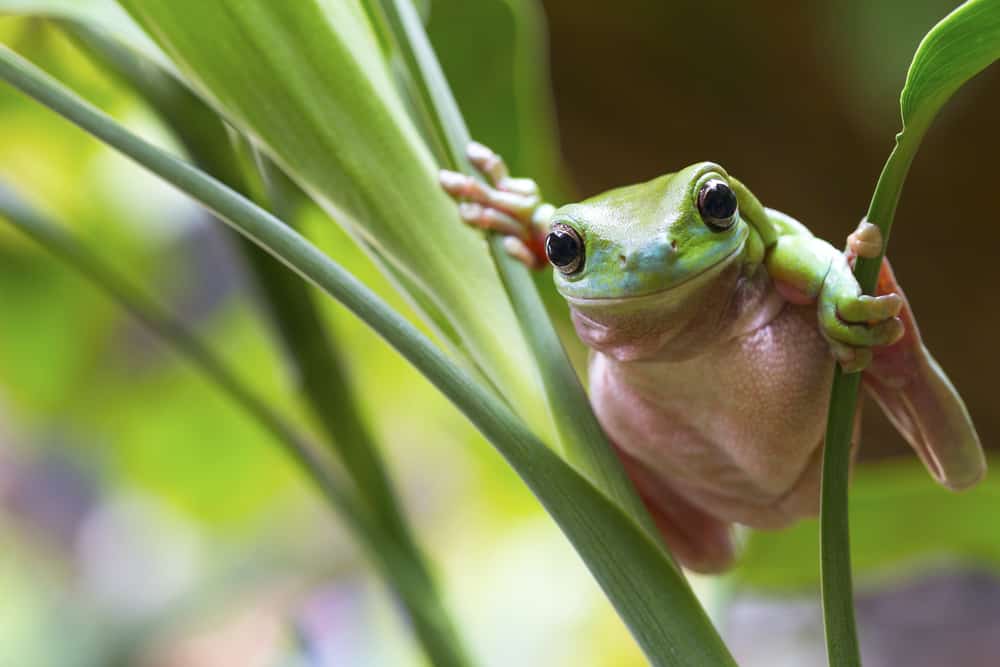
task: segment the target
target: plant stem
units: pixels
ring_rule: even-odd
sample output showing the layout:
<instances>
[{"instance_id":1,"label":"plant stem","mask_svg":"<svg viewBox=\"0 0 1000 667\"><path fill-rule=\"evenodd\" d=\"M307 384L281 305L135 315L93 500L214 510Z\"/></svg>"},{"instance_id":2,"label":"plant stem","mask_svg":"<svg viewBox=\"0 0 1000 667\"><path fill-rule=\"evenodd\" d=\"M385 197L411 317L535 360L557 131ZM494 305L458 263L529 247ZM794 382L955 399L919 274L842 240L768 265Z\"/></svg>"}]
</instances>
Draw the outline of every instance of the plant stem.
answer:
<instances>
[{"instance_id":1,"label":"plant stem","mask_svg":"<svg viewBox=\"0 0 1000 667\"><path fill-rule=\"evenodd\" d=\"M489 233L488 238L491 253L526 340L538 366L553 420L562 443L570 457L597 486L631 515L659 543L660 535L590 407L589 400L567 356L526 267L509 255L499 234ZM430 143L443 167L479 177L466 158L465 151L470 142L469 132L411 0L378 0L378 7L370 7L370 14L382 13L393 40L404 60L414 89L416 105Z\"/></svg>"},{"instance_id":2,"label":"plant stem","mask_svg":"<svg viewBox=\"0 0 1000 667\"><path fill-rule=\"evenodd\" d=\"M860 378L860 374L844 374L839 367L835 368L831 404L829 409L822 470L820 540L821 555L820 564L823 608L829 664L833 667L844 667L860 665L860 658L853 604L853 591L850 556L848 510L848 494L851 438Z\"/></svg>"},{"instance_id":3,"label":"plant stem","mask_svg":"<svg viewBox=\"0 0 1000 667\"><path fill-rule=\"evenodd\" d=\"M844 374L838 364L835 369L825 438L821 488L821 513L820 530L822 597L828 658L831 667L856 667L861 665L854 610L850 550L848 497L851 441L862 373ZM888 241L896 209L907 173L931 119L922 119L912 124L896 136L896 144L882 170L871 201L866 219L879 227L883 239L882 254L876 258L857 258L854 273L864 293L873 295Z\"/></svg>"},{"instance_id":4,"label":"plant stem","mask_svg":"<svg viewBox=\"0 0 1000 667\"><path fill-rule=\"evenodd\" d=\"M248 239L235 235L270 311L287 356L294 366L304 397L352 479L381 529L393 538L400 553L399 567L413 580L412 595L392 585L400 573L394 573L386 579L394 589L414 626L414 632L432 665L444 667L465 667L471 664L456 627L447 611L430 565L419 546L402 509L377 445L360 418L360 407L351 388L346 370L308 286L294 273ZM256 154L255 166L245 165L246 181L251 183L259 175L258 187L247 187L258 205L287 221L295 219L294 201L300 193L262 156ZM245 140L237 139L243 148L250 148Z\"/></svg>"},{"instance_id":5,"label":"plant stem","mask_svg":"<svg viewBox=\"0 0 1000 667\"><path fill-rule=\"evenodd\" d=\"M360 498L368 506L384 532L395 540L400 560L386 578L413 623L415 635L433 665L463 667L470 664L457 631L444 604L430 565L419 547L402 509L376 444L359 418L360 411L343 365L307 284L252 242L232 232L254 280L264 307L268 310L302 396L325 433L327 443L343 463ZM132 87L163 120L198 166L284 220L293 221L306 200L306 196L237 132L226 127L218 115L168 72L154 62L100 32L73 21L57 21L86 52ZM404 570L416 584L402 589L394 583Z\"/></svg>"},{"instance_id":6,"label":"plant stem","mask_svg":"<svg viewBox=\"0 0 1000 667\"><path fill-rule=\"evenodd\" d=\"M209 208L222 220L255 241L287 266L351 310L439 388L501 453L558 524L588 566L654 666L678 666L695 665L732 666L736 665L684 578L657 543L619 505L609 499L533 434L506 404L448 358L404 318L387 306L378 296L281 221L207 175L129 132L4 46L0 48L0 77L129 157Z\"/></svg>"}]
</instances>

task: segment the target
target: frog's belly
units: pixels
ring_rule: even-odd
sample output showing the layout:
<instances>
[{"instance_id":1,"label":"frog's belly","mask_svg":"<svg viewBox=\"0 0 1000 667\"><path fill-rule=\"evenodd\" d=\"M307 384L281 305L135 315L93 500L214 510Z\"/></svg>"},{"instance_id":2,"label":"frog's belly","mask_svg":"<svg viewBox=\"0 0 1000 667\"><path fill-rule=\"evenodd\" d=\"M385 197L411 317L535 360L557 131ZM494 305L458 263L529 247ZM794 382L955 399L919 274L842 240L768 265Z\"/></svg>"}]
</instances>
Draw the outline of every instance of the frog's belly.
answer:
<instances>
[{"instance_id":1,"label":"frog's belly","mask_svg":"<svg viewBox=\"0 0 1000 667\"><path fill-rule=\"evenodd\" d=\"M599 419L612 440L636 464L642 492L655 504L660 490L666 503L671 489L716 518L762 528L777 528L818 509L820 452L833 367L827 345L817 330L815 308L787 305L773 320L761 327L709 349L704 355L682 362L619 362L595 352L590 365L591 396Z\"/></svg>"}]
</instances>

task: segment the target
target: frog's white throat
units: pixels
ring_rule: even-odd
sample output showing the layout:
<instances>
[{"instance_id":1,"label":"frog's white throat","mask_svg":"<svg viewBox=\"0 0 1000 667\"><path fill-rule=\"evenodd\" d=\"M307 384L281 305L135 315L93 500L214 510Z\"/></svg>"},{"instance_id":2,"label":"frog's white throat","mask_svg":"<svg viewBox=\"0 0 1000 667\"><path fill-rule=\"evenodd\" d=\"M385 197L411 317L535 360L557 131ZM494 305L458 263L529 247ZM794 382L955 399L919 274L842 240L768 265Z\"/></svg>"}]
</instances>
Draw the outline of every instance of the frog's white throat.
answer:
<instances>
[{"instance_id":1,"label":"frog's white throat","mask_svg":"<svg viewBox=\"0 0 1000 667\"><path fill-rule=\"evenodd\" d=\"M778 315L784 304L762 266L751 269L743 263L743 253L737 252L718 265L675 287L646 295L616 299L587 299L566 297L578 336L589 347L620 361L656 360L661 361L680 361L703 354L719 343L764 325Z\"/></svg>"}]
</instances>

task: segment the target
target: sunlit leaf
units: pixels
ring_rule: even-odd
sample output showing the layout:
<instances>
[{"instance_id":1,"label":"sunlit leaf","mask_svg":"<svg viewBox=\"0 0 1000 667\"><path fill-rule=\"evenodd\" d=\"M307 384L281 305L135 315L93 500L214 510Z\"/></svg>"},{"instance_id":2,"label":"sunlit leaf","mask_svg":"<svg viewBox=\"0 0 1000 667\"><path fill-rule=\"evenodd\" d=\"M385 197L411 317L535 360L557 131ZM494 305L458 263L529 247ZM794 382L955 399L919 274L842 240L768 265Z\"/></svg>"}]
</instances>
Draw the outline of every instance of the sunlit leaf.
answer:
<instances>
[{"instance_id":1,"label":"sunlit leaf","mask_svg":"<svg viewBox=\"0 0 1000 667\"><path fill-rule=\"evenodd\" d=\"M0 14L26 15L75 21L93 28L105 30L158 62L161 66L170 67L169 61L156 46L114 0L0 0Z\"/></svg>"},{"instance_id":2,"label":"sunlit leaf","mask_svg":"<svg viewBox=\"0 0 1000 667\"><path fill-rule=\"evenodd\" d=\"M537 380L513 314L481 237L458 222L453 204L437 185L434 161L413 124L395 88L366 15L355 1L281 3L257 0L240 3L238 10L226 3L162 0L139 2L124 0L123 4L206 98L216 105L230 121L261 142L262 148L339 223L350 225L407 279L407 285L420 292L419 304L431 303L445 316L460 339L456 342L534 424L545 425Z\"/></svg>"}]
</instances>

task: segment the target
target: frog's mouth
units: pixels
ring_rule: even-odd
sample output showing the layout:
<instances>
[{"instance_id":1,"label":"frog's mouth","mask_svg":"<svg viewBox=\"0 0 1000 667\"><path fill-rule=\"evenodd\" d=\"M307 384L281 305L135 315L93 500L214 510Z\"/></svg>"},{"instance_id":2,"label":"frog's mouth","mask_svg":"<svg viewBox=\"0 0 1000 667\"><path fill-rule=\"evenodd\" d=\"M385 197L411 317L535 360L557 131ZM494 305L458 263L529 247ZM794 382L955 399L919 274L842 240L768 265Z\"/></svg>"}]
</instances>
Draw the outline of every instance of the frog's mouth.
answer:
<instances>
[{"instance_id":1,"label":"frog's mouth","mask_svg":"<svg viewBox=\"0 0 1000 667\"><path fill-rule=\"evenodd\" d=\"M741 257L746 243L745 238L730 251L729 253L709 267L681 281L650 292L610 297L584 297L560 293L569 305L583 311L601 310L611 312L621 309L635 310L648 308L667 309L695 296L699 291L709 284Z\"/></svg>"}]
</instances>

